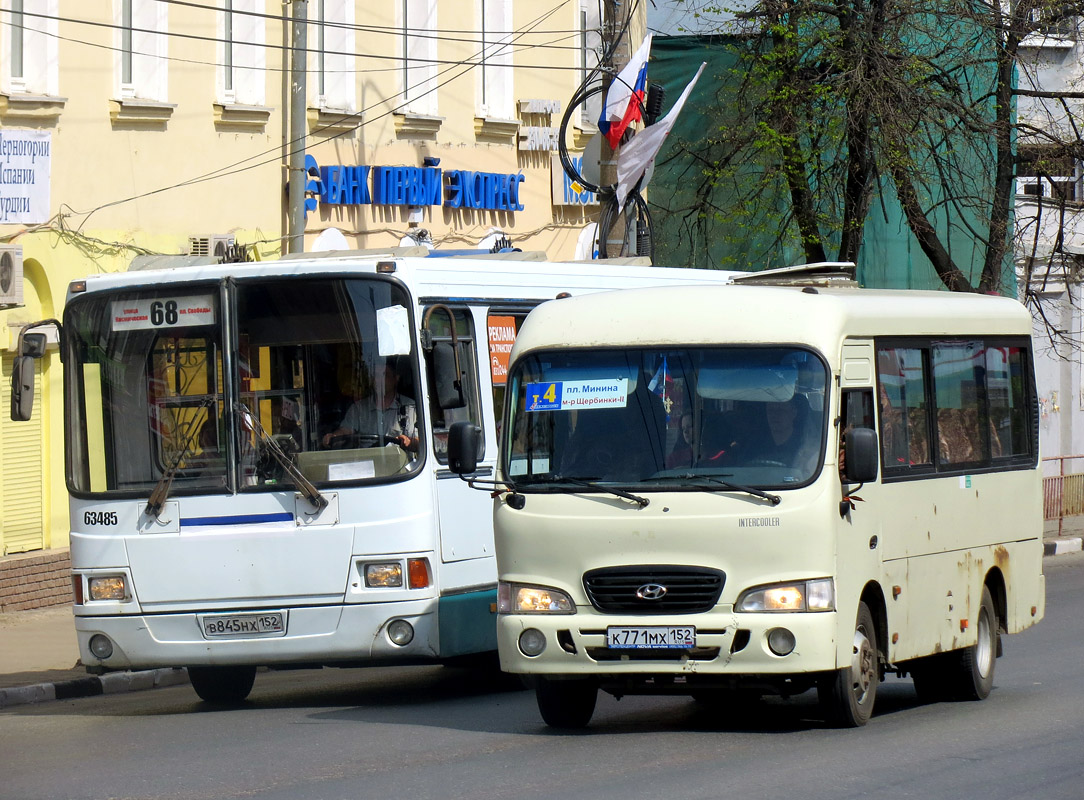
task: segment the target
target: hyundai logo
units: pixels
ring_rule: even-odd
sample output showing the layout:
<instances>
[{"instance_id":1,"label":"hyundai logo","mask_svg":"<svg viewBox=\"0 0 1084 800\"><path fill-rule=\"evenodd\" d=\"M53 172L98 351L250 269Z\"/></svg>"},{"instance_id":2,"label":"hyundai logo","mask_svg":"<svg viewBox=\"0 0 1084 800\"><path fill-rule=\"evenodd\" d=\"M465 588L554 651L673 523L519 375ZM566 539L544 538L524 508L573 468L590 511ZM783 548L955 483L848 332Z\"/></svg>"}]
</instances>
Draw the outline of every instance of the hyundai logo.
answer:
<instances>
[{"instance_id":1,"label":"hyundai logo","mask_svg":"<svg viewBox=\"0 0 1084 800\"><path fill-rule=\"evenodd\" d=\"M645 600L660 600L666 595L668 591L666 587L656 583L647 583L639 587L636 591L636 597Z\"/></svg>"}]
</instances>

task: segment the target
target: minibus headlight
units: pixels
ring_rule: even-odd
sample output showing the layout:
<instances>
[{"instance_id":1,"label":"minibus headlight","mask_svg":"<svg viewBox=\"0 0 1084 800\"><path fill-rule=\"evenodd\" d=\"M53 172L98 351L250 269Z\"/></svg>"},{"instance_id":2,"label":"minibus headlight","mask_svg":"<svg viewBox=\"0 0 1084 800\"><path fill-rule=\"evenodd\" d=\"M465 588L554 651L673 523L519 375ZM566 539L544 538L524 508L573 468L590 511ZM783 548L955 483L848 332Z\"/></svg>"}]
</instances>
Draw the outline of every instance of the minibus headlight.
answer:
<instances>
[{"instance_id":1,"label":"minibus headlight","mask_svg":"<svg viewBox=\"0 0 1084 800\"><path fill-rule=\"evenodd\" d=\"M779 612L830 611L834 610L834 585L832 579L819 579L815 580L785 583L756 587L745 592L739 598L735 608L740 612Z\"/></svg>"},{"instance_id":2,"label":"minibus headlight","mask_svg":"<svg viewBox=\"0 0 1084 800\"><path fill-rule=\"evenodd\" d=\"M123 600L127 599L126 581L123 575L91 577L88 580L88 592L90 600Z\"/></svg>"},{"instance_id":3,"label":"minibus headlight","mask_svg":"<svg viewBox=\"0 0 1084 800\"><path fill-rule=\"evenodd\" d=\"M515 613L541 613L570 614L575 613L575 605L567 594L555 588L500 582L498 586L498 613L506 614Z\"/></svg>"},{"instance_id":4,"label":"minibus headlight","mask_svg":"<svg viewBox=\"0 0 1084 800\"><path fill-rule=\"evenodd\" d=\"M401 587L403 582L402 568L400 562L389 562L387 563L374 563L366 564L364 569L365 575L365 586L370 587Z\"/></svg>"}]
</instances>

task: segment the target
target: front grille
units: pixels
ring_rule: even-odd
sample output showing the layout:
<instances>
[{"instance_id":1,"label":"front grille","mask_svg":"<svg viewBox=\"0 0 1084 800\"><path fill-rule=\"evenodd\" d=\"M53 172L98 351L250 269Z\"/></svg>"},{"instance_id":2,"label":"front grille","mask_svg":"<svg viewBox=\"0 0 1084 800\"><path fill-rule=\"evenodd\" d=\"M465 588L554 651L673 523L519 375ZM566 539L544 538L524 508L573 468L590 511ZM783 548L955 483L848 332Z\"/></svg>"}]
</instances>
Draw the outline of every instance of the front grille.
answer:
<instances>
[{"instance_id":1,"label":"front grille","mask_svg":"<svg viewBox=\"0 0 1084 800\"><path fill-rule=\"evenodd\" d=\"M597 610L610 613L664 614L703 613L713 608L721 593L725 577L722 571L699 567L649 565L601 568L584 573L583 583L588 597ZM652 585L664 587L666 592L656 599L646 599L637 594L643 587Z\"/></svg>"},{"instance_id":2,"label":"front grille","mask_svg":"<svg viewBox=\"0 0 1084 800\"><path fill-rule=\"evenodd\" d=\"M720 647L701 647L688 649L642 650L610 649L603 647L588 647L585 652L591 659L597 662L630 661L680 661L686 659L697 661L710 661L716 659L720 652Z\"/></svg>"}]
</instances>

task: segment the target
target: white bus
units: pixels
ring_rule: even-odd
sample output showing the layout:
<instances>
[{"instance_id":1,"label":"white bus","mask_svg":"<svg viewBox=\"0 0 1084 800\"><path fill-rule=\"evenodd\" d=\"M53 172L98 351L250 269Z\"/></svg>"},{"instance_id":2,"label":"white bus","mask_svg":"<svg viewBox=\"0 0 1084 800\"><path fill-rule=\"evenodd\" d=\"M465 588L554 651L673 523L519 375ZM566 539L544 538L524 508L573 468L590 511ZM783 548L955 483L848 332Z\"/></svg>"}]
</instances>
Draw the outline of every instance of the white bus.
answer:
<instances>
[{"instance_id":1,"label":"white bus","mask_svg":"<svg viewBox=\"0 0 1084 800\"><path fill-rule=\"evenodd\" d=\"M247 264L214 264L96 275L70 285L61 329L75 620L82 661L91 672L183 665L201 699L233 703L249 695L258 665L355 665L449 660L495 650L496 580L489 501L461 483L445 466L449 423L467 419L486 431L478 445L479 476L493 475L508 353L519 325L533 305L566 291L574 294L620 287L724 281L728 273L644 267L612 262L552 264L522 254L449 258L340 253ZM13 417L29 417L33 394L32 358L42 354L43 333L23 332L14 384Z\"/></svg>"},{"instance_id":2,"label":"white bus","mask_svg":"<svg viewBox=\"0 0 1084 800\"><path fill-rule=\"evenodd\" d=\"M544 721L553 726L583 727L592 717L599 689L613 694L678 693L706 701L755 699L770 693L789 697L815 688L829 720L844 727L865 724L885 673L910 674L922 696L983 699L991 690L1002 637L1041 621L1045 605L1037 419L1029 315L1015 300L963 294L806 287L731 286L624 291L558 300L535 308L519 333L512 355L494 511L498 580L498 646L503 670L530 676ZM451 464L469 473L479 432L465 422L451 429Z\"/></svg>"}]
</instances>

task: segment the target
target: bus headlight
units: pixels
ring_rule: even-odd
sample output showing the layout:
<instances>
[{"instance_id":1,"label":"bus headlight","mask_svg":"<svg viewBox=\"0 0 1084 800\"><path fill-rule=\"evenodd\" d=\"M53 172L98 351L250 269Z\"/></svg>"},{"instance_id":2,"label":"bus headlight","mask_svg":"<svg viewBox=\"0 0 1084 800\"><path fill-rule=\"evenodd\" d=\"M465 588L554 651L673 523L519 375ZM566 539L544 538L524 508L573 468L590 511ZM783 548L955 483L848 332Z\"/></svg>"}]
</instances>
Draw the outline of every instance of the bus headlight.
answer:
<instances>
[{"instance_id":1,"label":"bus headlight","mask_svg":"<svg viewBox=\"0 0 1084 800\"><path fill-rule=\"evenodd\" d=\"M814 612L834 610L834 584L831 578L768 585L749 589L740 596L735 609L740 612L799 612L810 611Z\"/></svg>"},{"instance_id":2,"label":"bus headlight","mask_svg":"<svg viewBox=\"0 0 1084 800\"><path fill-rule=\"evenodd\" d=\"M567 594L554 588L501 582L498 585L498 613L504 614L517 613L539 613L570 614L575 613L575 605Z\"/></svg>"},{"instance_id":3,"label":"bus headlight","mask_svg":"<svg viewBox=\"0 0 1084 800\"><path fill-rule=\"evenodd\" d=\"M126 581L123 575L90 577L88 581L88 592L90 600L125 600L127 596Z\"/></svg>"},{"instance_id":4,"label":"bus headlight","mask_svg":"<svg viewBox=\"0 0 1084 800\"><path fill-rule=\"evenodd\" d=\"M401 587L403 582L402 568L400 562L389 562L387 563L375 563L365 564L364 570L365 578L365 586L370 587Z\"/></svg>"}]
</instances>

